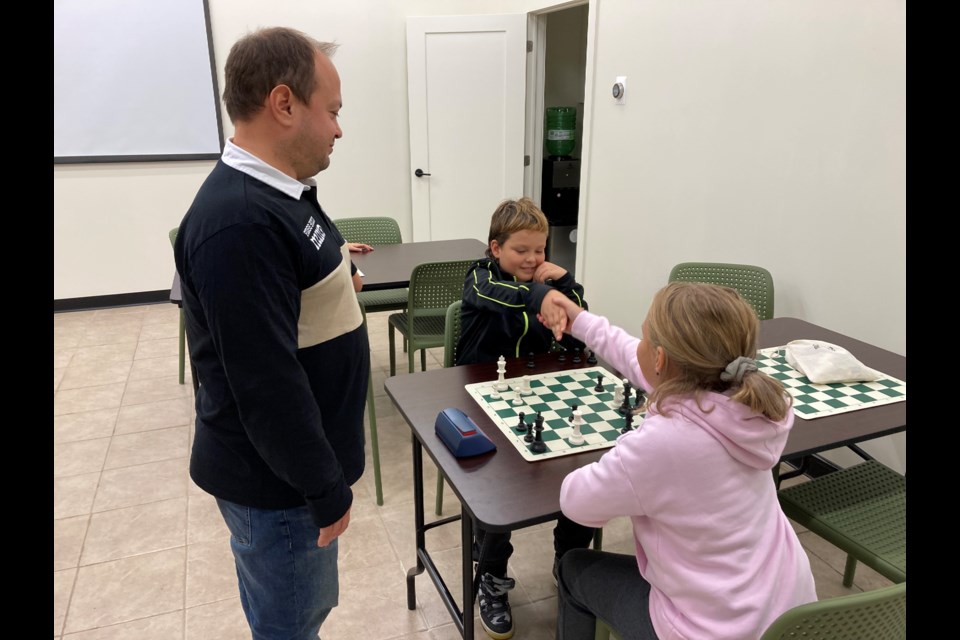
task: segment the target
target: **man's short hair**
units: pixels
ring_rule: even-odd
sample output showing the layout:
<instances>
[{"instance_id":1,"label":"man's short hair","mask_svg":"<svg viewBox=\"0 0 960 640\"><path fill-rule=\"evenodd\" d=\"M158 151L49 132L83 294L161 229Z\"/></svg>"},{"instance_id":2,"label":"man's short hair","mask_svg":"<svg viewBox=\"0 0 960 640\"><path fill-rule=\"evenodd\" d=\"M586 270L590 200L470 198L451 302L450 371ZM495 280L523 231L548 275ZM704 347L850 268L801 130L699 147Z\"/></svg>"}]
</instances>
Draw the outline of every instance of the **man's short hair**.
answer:
<instances>
[{"instance_id":1,"label":"man's short hair","mask_svg":"<svg viewBox=\"0 0 960 640\"><path fill-rule=\"evenodd\" d=\"M225 67L225 88L222 97L232 123L249 120L261 110L268 95L277 85L287 85L297 99L306 104L316 89L315 68L315 54L319 52L329 57L333 54L339 45L319 41L297 30L283 27L271 27L257 30L244 36L233 45L228 56Z\"/></svg>"}]
</instances>

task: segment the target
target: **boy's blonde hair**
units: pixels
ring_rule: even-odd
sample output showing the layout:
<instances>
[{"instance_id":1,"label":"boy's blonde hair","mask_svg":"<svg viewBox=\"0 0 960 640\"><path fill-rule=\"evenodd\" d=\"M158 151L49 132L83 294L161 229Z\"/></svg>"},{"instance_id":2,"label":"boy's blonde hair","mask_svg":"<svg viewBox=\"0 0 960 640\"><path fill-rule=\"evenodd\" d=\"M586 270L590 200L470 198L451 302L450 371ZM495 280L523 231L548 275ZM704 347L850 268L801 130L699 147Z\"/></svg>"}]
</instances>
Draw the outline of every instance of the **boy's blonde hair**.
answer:
<instances>
[{"instance_id":1,"label":"boy's blonde hair","mask_svg":"<svg viewBox=\"0 0 960 640\"><path fill-rule=\"evenodd\" d=\"M662 382L650 396L649 403L656 403L660 412L666 414L665 403L670 397L694 395L698 401L703 391L723 392L733 387L732 399L748 406L754 411L776 421L782 420L790 409L790 403L780 382L753 368L742 375L741 381L722 381L721 376L729 364L741 357L755 359L759 328L759 320L753 307L733 288L696 282L674 282L661 289L655 294L647 316L647 336L653 347L662 346L669 364L678 372L676 376Z\"/></svg>"},{"instance_id":2,"label":"boy's blonde hair","mask_svg":"<svg viewBox=\"0 0 960 640\"><path fill-rule=\"evenodd\" d=\"M515 200L505 200L497 208L492 215L486 252L487 257L493 258L490 245L495 239L501 247L513 233L525 230L540 232L548 234L549 226L546 217L539 207L528 196Z\"/></svg>"}]
</instances>

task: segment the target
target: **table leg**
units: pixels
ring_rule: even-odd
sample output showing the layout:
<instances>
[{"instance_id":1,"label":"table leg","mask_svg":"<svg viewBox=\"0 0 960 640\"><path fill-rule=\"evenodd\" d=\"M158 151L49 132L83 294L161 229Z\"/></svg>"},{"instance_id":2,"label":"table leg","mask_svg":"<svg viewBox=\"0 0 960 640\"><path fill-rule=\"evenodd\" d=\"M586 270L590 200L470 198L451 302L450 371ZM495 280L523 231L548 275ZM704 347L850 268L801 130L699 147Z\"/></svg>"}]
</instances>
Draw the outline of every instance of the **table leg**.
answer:
<instances>
[{"instance_id":1,"label":"table leg","mask_svg":"<svg viewBox=\"0 0 960 640\"><path fill-rule=\"evenodd\" d=\"M473 533L473 520L469 514L463 513L461 519L462 573L462 583L463 597L462 616L463 622L462 633L464 640L473 640L474 634L473 614L474 610L474 581L472 555Z\"/></svg>"},{"instance_id":2,"label":"table leg","mask_svg":"<svg viewBox=\"0 0 960 640\"><path fill-rule=\"evenodd\" d=\"M412 435L413 470L414 488L415 534L415 539L417 562L417 566L407 571L407 588L408 610L416 610L415 577L424 572L425 566L421 557L421 550L425 550L425 529L423 495L422 458L422 447L416 436Z\"/></svg>"}]
</instances>

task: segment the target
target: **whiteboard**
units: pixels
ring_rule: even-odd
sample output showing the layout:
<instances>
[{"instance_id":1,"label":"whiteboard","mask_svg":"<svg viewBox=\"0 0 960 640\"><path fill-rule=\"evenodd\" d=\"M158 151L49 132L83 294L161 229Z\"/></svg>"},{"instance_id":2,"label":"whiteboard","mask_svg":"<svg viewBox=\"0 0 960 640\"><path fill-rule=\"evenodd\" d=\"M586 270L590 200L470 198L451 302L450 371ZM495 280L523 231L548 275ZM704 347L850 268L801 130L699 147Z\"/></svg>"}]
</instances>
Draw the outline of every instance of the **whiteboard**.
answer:
<instances>
[{"instance_id":1,"label":"whiteboard","mask_svg":"<svg viewBox=\"0 0 960 640\"><path fill-rule=\"evenodd\" d=\"M54 163L195 160L218 158L224 145L207 0L54 0Z\"/></svg>"}]
</instances>

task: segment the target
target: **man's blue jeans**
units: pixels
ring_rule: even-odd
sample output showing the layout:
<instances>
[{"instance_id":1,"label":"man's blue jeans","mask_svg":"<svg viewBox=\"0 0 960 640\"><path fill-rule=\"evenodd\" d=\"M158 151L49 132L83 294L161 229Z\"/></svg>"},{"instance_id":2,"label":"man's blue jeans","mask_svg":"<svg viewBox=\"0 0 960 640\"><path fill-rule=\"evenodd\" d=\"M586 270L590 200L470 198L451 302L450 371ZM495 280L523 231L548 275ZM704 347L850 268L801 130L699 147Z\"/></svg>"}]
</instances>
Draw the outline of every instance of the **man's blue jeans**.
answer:
<instances>
[{"instance_id":1,"label":"man's blue jeans","mask_svg":"<svg viewBox=\"0 0 960 640\"><path fill-rule=\"evenodd\" d=\"M218 499L218 506L231 534L231 548L235 558L241 602L254 640L316 640L321 625L338 601L339 591L337 564L338 552L337 539L323 549L317 546L319 528L314 524L306 507L280 510L257 509Z\"/></svg>"}]
</instances>

